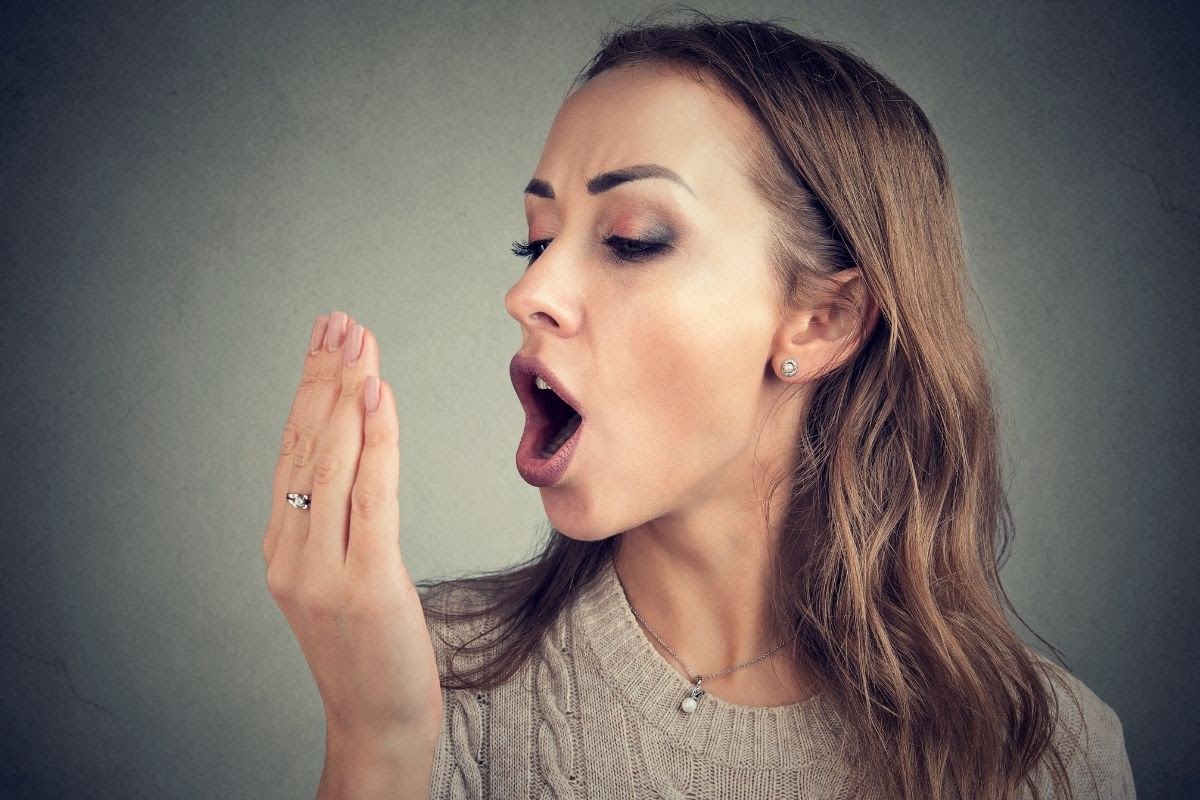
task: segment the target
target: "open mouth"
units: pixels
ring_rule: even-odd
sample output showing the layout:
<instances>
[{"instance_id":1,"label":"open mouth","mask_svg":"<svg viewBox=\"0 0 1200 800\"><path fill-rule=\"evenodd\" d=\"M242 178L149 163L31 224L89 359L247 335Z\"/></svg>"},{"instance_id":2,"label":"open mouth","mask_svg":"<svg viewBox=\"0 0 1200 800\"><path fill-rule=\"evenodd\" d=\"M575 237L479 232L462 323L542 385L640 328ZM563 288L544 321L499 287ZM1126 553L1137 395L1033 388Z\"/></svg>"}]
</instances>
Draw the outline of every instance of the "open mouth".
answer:
<instances>
[{"instance_id":1,"label":"open mouth","mask_svg":"<svg viewBox=\"0 0 1200 800\"><path fill-rule=\"evenodd\" d=\"M587 421L587 410L574 393L538 357L517 353L510 362L510 377L525 413L525 423L515 456L516 467L527 483L542 488L554 487L562 480L578 448Z\"/></svg>"},{"instance_id":2,"label":"open mouth","mask_svg":"<svg viewBox=\"0 0 1200 800\"><path fill-rule=\"evenodd\" d=\"M537 437L535 441L535 452L543 459L553 456L578 428L582 421L581 415L568 403L560 397L551 388L541 388L542 380L536 377L531 380L532 388L531 394L540 417L537 421Z\"/></svg>"}]
</instances>

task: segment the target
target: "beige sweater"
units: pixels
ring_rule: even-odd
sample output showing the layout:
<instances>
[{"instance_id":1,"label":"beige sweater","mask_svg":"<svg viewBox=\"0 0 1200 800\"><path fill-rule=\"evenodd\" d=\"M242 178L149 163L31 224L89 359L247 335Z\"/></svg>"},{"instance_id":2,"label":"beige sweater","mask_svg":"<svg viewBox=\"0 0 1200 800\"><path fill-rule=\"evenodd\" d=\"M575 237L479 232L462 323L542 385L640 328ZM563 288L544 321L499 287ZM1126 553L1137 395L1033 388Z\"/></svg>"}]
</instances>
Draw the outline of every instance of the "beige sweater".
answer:
<instances>
[{"instance_id":1,"label":"beige sweater","mask_svg":"<svg viewBox=\"0 0 1200 800\"><path fill-rule=\"evenodd\" d=\"M443 725L436 752L431 796L439 800L480 798L846 798L855 760L840 750L842 725L823 694L783 707L744 707L707 694L692 715L681 712L679 705L690 685L647 639L631 611L611 563L596 582L584 589L544 638L539 653L511 680L493 691L446 690ZM1135 798L1134 787L1120 722L1114 711L1078 680L1055 665L1081 703L1081 714L1072 702L1060 702L1062 721L1059 735L1071 746L1068 763L1076 798ZM444 673L446 648L441 637L456 641L463 635L429 622L440 669ZM859 797L880 797L877 791Z\"/></svg>"}]
</instances>

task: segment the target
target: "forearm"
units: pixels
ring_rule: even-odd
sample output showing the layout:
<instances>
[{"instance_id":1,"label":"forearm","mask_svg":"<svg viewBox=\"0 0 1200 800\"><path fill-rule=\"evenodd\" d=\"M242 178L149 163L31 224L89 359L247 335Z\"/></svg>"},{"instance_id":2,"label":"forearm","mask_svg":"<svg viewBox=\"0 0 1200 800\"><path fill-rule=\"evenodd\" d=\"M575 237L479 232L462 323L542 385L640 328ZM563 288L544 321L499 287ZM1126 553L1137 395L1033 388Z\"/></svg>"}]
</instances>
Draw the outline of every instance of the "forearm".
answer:
<instances>
[{"instance_id":1,"label":"forearm","mask_svg":"<svg viewBox=\"0 0 1200 800\"><path fill-rule=\"evenodd\" d=\"M401 798L428 798L430 794L432 770L439 729L428 727L391 738L357 739L327 731L325 761L316 800L397 800Z\"/></svg>"}]
</instances>

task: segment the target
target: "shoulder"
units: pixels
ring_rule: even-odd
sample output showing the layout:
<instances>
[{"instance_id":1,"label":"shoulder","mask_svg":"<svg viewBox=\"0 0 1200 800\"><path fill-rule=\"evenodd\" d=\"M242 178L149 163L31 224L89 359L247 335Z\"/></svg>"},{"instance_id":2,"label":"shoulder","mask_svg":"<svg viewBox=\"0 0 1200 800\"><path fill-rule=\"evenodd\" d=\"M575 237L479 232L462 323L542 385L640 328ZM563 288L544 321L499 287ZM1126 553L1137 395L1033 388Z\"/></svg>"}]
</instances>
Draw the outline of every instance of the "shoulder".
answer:
<instances>
[{"instance_id":1,"label":"shoulder","mask_svg":"<svg viewBox=\"0 0 1200 800\"><path fill-rule=\"evenodd\" d=\"M497 627L495 618L490 612L492 595L484 582L470 579L456 579L424 584L419 590L427 628L429 632L440 672L444 675L447 653L473 643L478 643Z\"/></svg>"},{"instance_id":2,"label":"shoulder","mask_svg":"<svg viewBox=\"0 0 1200 800\"><path fill-rule=\"evenodd\" d=\"M1041 654L1031 649L1030 653L1041 670L1057 707L1050 712L1056 717L1054 740L1066 766L1076 798L1098 798L1102 800L1123 800L1136 797L1130 764L1124 741L1123 726L1116 712L1077 677Z\"/></svg>"},{"instance_id":3,"label":"shoulder","mask_svg":"<svg viewBox=\"0 0 1200 800\"><path fill-rule=\"evenodd\" d=\"M418 585L418 593L427 619L431 617L439 620L444 614L475 610L485 607L488 603L490 594L484 582L475 578L460 578L436 581L425 581Z\"/></svg>"}]
</instances>

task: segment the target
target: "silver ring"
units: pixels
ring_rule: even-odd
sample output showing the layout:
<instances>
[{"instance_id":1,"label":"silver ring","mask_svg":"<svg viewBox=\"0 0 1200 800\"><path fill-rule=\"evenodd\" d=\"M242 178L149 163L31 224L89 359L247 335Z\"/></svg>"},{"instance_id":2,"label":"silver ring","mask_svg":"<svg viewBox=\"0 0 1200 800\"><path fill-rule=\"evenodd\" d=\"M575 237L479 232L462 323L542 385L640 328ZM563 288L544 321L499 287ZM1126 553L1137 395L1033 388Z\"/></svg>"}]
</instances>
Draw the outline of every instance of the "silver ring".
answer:
<instances>
[{"instance_id":1,"label":"silver ring","mask_svg":"<svg viewBox=\"0 0 1200 800\"><path fill-rule=\"evenodd\" d=\"M310 506L310 494L290 492L286 495L287 502L294 507L307 510Z\"/></svg>"}]
</instances>

